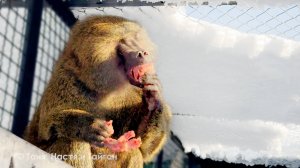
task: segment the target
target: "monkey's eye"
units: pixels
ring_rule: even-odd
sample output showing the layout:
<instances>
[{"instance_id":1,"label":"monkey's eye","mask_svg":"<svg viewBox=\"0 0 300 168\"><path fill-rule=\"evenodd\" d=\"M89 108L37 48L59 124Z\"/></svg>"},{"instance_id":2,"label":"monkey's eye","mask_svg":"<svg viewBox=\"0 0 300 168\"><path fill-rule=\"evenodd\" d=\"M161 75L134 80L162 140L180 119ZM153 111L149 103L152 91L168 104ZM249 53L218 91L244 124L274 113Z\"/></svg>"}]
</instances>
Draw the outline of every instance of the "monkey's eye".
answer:
<instances>
[{"instance_id":1,"label":"monkey's eye","mask_svg":"<svg viewBox=\"0 0 300 168\"><path fill-rule=\"evenodd\" d=\"M122 53L118 52L117 54L120 61L120 65L121 64L125 65L125 60L126 62L124 55Z\"/></svg>"}]
</instances>

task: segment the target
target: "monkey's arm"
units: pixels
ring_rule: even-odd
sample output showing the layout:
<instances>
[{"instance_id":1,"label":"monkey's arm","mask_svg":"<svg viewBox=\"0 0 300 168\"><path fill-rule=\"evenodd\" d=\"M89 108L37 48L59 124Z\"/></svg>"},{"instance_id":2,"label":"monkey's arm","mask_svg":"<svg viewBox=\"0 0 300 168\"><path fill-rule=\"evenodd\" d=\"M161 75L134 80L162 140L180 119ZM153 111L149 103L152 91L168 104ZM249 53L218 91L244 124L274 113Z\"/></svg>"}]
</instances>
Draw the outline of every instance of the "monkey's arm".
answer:
<instances>
[{"instance_id":1,"label":"monkey's arm","mask_svg":"<svg viewBox=\"0 0 300 168\"><path fill-rule=\"evenodd\" d=\"M39 138L44 140L48 140L49 138L54 136L59 137L64 137L72 139L83 140L89 142L100 142L110 136L107 126L106 128L105 120L101 120L95 117L91 114L85 111L76 109L66 109L68 110L63 110L47 114L41 118L40 126L39 131Z\"/></svg>"},{"instance_id":2,"label":"monkey's arm","mask_svg":"<svg viewBox=\"0 0 300 168\"><path fill-rule=\"evenodd\" d=\"M138 133L142 139L142 144L140 148L142 154L144 159L144 162L148 162L152 160L155 155L159 152L166 141L170 131L169 128L171 116L170 108L168 106L163 100L161 94L161 90L160 83L158 79L156 74L145 74L143 81L143 97L145 104L145 110L148 112L142 118L141 122L138 129Z\"/></svg>"},{"instance_id":3,"label":"monkey's arm","mask_svg":"<svg viewBox=\"0 0 300 168\"><path fill-rule=\"evenodd\" d=\"M144 162L148 162L152 160L154 156L156 156L161 149L165 143L169 135L170 131L169 126L171 117L171 113L169 108L166 104L162 104L162 108L155 110L152 115L149 119L148 124L145 128L144 133L142 133L142 144L140 148L142 154L144 159Z\"/></svg>"},{"instance_id":4,"label":"monkey's arm","mask_svg":"<svg viewBox=\"0 0 300 168\"><path fill-rule=\"evenodd\" d=\"M169 128L171 116L170 108L168 106L163 100L161 93L161 86L156 74L146 74L143 80L144 87L143 88L143 97L145 101L147 109L145 109L147 112L145 116L143 117L140 125L138 130L138 134L141 135L142 140L142 144L140 148L142 154L145 162L151 161L155 155L159 152L166 141L170 131Z\"/></svg>"}]
</instances>

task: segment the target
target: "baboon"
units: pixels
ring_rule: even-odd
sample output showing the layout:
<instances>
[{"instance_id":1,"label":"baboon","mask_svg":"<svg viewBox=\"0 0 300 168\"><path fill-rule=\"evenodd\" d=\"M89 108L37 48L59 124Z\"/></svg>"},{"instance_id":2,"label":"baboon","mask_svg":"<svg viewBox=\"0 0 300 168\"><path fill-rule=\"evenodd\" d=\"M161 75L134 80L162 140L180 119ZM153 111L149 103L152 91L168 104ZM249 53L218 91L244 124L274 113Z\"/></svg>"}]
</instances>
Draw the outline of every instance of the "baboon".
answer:
<instances>
[{"instance_id":1,"label":"baboon","mask_svg":"<svg viewBox=\"0 0 300 168\"><path fill-rule=\"evenodd\" d=\"M168 106L163 99L160 84L153 66L155 59L155 46L151 41L143 27L134 21L119 17L111 16L93 16L76 23L71 31L69 40L55 67L51 78L47 86L32 120L25 131L25 139L35 145L51 154L64 156L63 160L77 168L128 167L143 167L143 163L149 162L158 154L168 137L171 114ZM141 138L141 147L121 152L114 152L102 144L104 140L111 137L116 139L128 131L134 131L136 138ZM105 124L112 119L113 130Z\"/></svg>"}]
</instances>

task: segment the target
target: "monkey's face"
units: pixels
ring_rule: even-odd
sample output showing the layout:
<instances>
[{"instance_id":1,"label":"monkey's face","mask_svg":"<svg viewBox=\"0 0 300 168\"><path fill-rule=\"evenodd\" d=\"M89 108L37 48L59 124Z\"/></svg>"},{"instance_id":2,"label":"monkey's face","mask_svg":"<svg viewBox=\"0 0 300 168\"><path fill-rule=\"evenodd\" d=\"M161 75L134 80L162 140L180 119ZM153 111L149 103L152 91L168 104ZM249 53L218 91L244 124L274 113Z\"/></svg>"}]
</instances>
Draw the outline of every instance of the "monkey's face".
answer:
<instances>
[{"instance_id":1,"label":"monkey's face","mask_svg":"<svg viewBox=\"0 0 300 168\"><path fill-rule=\"evenodd\" d=\"M142 87L142 81L145 73L153 73L154 71L153 65L154 59L154 45L149 38L147 34L140 25L120 18L112 17L108 19L105 19L98 17L77 24L73 29L70 46L72 51L77 60L72 61L75 63L69 63L75 66L73 70L80 80L86 84L91 90L108 93L112 91L117 90L127 84L131 84L138 87Z\"/></svg>"},{"instance_id":2,"label":"monkey's face","mask_svg":"<svg viewBox=\"0 0 300 168\"><path fill-rule=\"evenodd\" d=\"M139 34L132 37L123 39L120 42L117 48L120 67L124 70L125 74L125 75L130 83L138 87L142 87L142 82L144 74L149 73L155 73L154 70L154 55L151 48L149 47L151 46L147 41L145 35L144 35Z\"/></svg>"}]
</instances>

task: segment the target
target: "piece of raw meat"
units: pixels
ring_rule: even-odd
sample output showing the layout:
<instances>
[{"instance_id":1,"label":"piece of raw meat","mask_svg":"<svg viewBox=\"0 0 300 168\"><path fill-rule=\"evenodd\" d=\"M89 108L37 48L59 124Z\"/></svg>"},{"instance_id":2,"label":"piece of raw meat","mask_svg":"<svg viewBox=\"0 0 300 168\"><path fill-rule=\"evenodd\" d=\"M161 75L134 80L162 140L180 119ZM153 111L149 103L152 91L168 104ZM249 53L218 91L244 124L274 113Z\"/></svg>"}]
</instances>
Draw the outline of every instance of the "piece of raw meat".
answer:
<instances>
[{"instance_id":1,"label":"piece of raw meat","mask_svg":"<svg viewBox=\"0 0 300 168\"><path fill-rule=\"evenodd\" d=\"M135 135L134 131L129 131L125 133L117 139L110 138L106 138L103 142L104 146L108 148L114 152L123 152L138 148L140 147L141 143L141 139L139 138L135 138L134 139ZM107 126L111 127L112 132L113 131L112 120L106 122Z\"/></svg>"}]
</instances>

